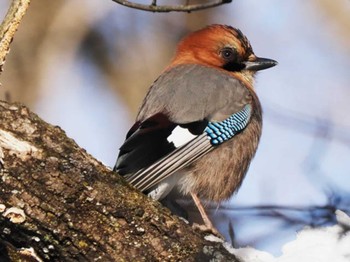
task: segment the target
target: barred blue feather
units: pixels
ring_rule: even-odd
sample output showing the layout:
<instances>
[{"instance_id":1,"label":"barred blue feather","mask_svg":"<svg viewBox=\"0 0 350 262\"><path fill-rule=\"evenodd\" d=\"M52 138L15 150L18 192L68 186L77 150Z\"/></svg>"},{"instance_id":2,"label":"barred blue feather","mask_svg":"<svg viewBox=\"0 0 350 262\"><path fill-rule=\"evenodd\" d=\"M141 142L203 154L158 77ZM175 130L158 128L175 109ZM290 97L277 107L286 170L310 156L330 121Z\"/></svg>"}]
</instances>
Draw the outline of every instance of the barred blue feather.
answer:
<instances>
[{"instance_id":1,"label":"barred blue feather","mask_svg":"<svg viewBox=\"0 0 350 262\"><path fill-rule=\"evenodd\" d=\"M252 108L250 104L247 104L242 110L232 115L226 119L220 122L209 122L207 126L204 130L209 138L212 145L216 146L230 139L239 132L245 128L248 123L250 119Z\"/></svg>"}]
</instances>

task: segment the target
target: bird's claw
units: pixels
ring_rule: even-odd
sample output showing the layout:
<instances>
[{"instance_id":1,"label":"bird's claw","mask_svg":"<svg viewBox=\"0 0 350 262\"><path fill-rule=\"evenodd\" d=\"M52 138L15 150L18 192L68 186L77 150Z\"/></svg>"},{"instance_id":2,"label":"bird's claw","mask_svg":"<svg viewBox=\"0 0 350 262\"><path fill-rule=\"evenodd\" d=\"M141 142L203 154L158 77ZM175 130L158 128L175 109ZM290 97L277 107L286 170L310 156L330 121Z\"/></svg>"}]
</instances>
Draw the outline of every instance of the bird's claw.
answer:
<instances>
[{"instance_id":1,"label":"bird's claw","mask_svg":"<svg viewBox=\"0 0 350 262\"><path fill-rule=\"evenodd\" d=\"M202 224L202 225L195 223L193 223L192 228L196 230L199 230L200 232L209 233L213 234L213 235L218 237L222 239L223 240L225 240L224 236L214 227L212 226L213 227L209 227L206 225Z\"/></svg>"}]
</instances>

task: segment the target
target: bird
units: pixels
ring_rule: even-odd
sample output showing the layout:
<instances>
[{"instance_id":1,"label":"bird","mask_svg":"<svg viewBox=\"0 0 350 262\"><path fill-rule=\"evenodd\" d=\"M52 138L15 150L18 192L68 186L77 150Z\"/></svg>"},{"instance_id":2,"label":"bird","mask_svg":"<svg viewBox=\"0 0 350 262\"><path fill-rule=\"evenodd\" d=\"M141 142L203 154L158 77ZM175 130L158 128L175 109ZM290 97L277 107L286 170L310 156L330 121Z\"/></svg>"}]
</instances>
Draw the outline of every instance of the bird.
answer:
<instances>
[{"instance_id":1,"label":"bird","mask_svg":"<svg viewBox=\"0 0 350 262\"><path fill-rule=\"evenodd\" d=\"M191 196L201 215L204 224L201 228L220 235L207 214L202 201L220 203L229 199L240 187L257 149L262 131L262 108L254 86L254 79L257 71L275 66L277 61L256 56L247 37L238 29L228 25L214 24L193 32L186 36L179 42L174 56L170 63L153 83L147 93L141 105L135 122L128 132L125 140L119 150L119 154L113 170L124 176L127 181L137 189L156 200L162 200L173 190L177 190L182 194Z\"/></svg>"}]
</instances>

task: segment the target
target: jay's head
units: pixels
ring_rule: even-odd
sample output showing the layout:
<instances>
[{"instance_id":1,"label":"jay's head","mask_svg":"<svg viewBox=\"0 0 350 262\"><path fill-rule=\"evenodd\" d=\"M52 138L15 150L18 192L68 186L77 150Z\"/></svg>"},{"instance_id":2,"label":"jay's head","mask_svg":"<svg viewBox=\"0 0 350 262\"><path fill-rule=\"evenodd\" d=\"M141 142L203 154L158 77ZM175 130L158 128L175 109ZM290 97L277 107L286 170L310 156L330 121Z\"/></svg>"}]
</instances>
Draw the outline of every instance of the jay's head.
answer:
<instances>
[{"instance_id":1,"label":"jay's head","mask_svg":"<svg viewBox=\"0 0 350 262\"><path fill-rule=\"evenodd\" d=\"M173 61L173 64L179 64L194 63L209 66L236 73L242 73L253 76L256 71L266 69L274 66L278 63L272 59L260 58L255 55L251 46L247 38L243 35L241 31L230 26L220 25L212 25L195 32L187 36L179 43L176 54Z\"/></svg>"}]
</instances>

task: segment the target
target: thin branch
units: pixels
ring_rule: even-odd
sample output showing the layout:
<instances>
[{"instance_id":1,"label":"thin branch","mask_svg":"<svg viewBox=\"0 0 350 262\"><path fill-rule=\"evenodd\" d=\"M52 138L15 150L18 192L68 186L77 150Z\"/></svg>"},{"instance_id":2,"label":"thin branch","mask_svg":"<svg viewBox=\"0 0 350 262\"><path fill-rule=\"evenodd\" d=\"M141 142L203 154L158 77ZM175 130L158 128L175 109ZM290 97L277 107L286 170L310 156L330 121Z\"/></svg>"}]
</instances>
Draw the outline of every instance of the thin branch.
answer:
<instances>
[{"instance_id":1,"label":"thin branch","mask_svg":"<svg viewBox=\"0 0 350 262\"><path fill-rule=\"evenodd\" d=\"M350 135L349 137L350 130L344 126L333 122L329 119L324 118L314 117L283 108L276 105L265 108L265 111L269 113L268 116L279 124L290 127L303 132L308 133L312 133L312 135L324 139L330 139L335 140L349 147L350 145Z\"/></svg>"},{"instance_id":2,"label":"thin branch","mask_svg":"<svg viewBox=\"0 0 350 262\"><path fill-rule=\"evenodd\" d=\"M275 210L284 211L307 212L320 211L329 211L334 212L337 208L336 206L332 205L327 205L321 206L321 205L299 206L293 206L271 205L267 205L245 206L237 206L233 207L224 205L226 206L224 206L219 207L223 210L242 211L248 211L246 212L253 211L253 212L260 211L271 211ZM347 211L345 212L350 212L350 209L344 208L341 209Z\"/></svg>"},{"instance_id":3,"label":"thin branch","mask_svg":"<svg viewBox=\"0 0 350 262\"><path fill-rule=\"evenodd\" d=\"M189 12L201 10L210 8L229 3L233 2L231 1L233 0L214 0L207 3L200 4L184 5L157 5L156 1L153 0L151 4L149 5L135 3L130 1L118 0L112 0L112 1L122 5L128 7L140 10L154 12Z\"/></svg>"},{"instance_id":4,"label":"thin branch","mask_svg":"<svg viewBox=\"0 0 350 262\"><path fill-rule=\"evenodd\" d=\"M10 49L10 45L14 36L15 32L16 32L21 21L29 5L30 0L13 0L11 5L0 27L0 72L2 72L6 57Z\"/></svg>"}]
</instances>

